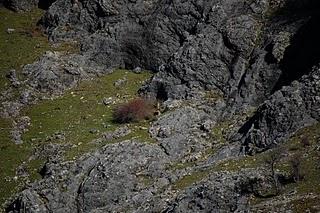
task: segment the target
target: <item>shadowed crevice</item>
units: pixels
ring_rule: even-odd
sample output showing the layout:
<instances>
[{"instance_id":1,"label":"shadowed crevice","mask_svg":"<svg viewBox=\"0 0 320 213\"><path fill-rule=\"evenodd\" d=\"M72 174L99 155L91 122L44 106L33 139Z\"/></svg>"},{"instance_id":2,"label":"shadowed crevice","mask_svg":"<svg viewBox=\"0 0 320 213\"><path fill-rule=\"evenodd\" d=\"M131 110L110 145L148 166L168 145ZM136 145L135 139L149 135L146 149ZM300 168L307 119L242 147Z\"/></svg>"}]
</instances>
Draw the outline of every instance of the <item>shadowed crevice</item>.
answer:
<instances>
[{"instance_id":1,"label":"shadowed crevice","mask_svg":"<svg viewBox=\"0 0 320 213\"><path fill-rule=\"evenodd\" d=\"M297 80L303 76L311 71L313 66L317 65L320 61L320 32L318 28L318 24L320 19L320 15L315 15L301 28L293 38L291 44L287 49L285 53L284 57L280 64L280 67L282 71L282 74L273 90L274 92L282 88L280 87L289 85L292 81Z\"/></svg>"},{"instance_id":2,"label":"shadowed crevice","mask_svg":"<svg viewBox=\"0 0 320 213\"><path fill-rule=\"evenodd\" d=\"M39 8L44 10L48 10L49 8L56 0L39 0L38 6Z\"/></svg>"}]
</instances>

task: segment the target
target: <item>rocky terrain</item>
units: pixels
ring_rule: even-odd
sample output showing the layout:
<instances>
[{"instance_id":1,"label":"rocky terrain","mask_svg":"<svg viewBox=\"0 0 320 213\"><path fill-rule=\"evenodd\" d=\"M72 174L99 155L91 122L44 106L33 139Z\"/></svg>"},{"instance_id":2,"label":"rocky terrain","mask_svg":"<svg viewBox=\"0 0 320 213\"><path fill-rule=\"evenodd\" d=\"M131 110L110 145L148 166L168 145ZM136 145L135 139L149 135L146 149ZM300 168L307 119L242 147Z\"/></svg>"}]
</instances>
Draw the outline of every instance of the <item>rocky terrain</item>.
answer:
<instances>
[{"instance_id":1,"label":"rocky terrain","mask_svg":"<svg viewBox=\"0 0 320 213\"><path fill-rule=\"evenodd\" d=\"M316 0L148 0L58 0L54 1L30 0L4 0L1 4L15 13L1 7L1 14L4 18L0 38L5 41L1 51L2 62L1 71L1 136L0 153L2 162L0 196L4 212L249 212L320 212L320 186L320 34L318 30L320 3ZM159 112L154 119L127 124L116 124L112 119L112 108L138 96L144 97L159 103ZM28 26L18 17L33 16ZM34 49L21 49L28 44Z\"/></svg>"}]
</instances>

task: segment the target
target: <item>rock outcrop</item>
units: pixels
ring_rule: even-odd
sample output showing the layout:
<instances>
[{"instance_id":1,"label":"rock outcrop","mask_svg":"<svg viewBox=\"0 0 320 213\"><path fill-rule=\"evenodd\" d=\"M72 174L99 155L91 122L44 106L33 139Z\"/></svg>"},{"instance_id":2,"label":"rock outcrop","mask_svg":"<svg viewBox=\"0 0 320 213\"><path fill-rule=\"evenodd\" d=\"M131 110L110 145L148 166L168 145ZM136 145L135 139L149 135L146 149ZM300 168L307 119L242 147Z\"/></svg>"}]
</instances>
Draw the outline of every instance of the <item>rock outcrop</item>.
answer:
<instances>
[{"instance_id":1,"label":"rock outcrop","mask_svg":"<svg viewBox=\"0 0 320 213\"><path fill-rule=\"evenodd\" d=\"M243 127L240 132L245 133L243 140L243 144L246 152L249 153L261 152L276 146L286 140L297 130L320 121L320 69L316 66L313 71L305 77L304 75L300 81L294 81L290 86L286 86L276 92L266 101L260 106L256 113Z\"/></svg>"},{"instance_id":2,"label":"rock outcrop","mask_svg":"<svg viewBox=\"0 0 320 213\"><path fill-rule=\"evenodd\" d=\"M154 77L141 88L140 95L163 101L168 111L151 124L148 132L156 142L152 144L131 140L105 146L100 150L85 155L74 162L64 162L48 161L42 171L43 179L33 184L18 195L14 202L7 208L8 212L124 212L244 212L250 210L249 198L253 195L261 196L257 191L269 190L279 176L271 176L263 168L245 169L230 172L220 171L216 167L221 162L231 159L240 160L245 154L254 155L276 147L285 142L300 129L320 122L320 45L317 28L320 7L318 0L209 0L169 0L57 0L50 6L40 22L52 42L77 40L80 45L80 53L64 56L57 53L47 53L35 63L25 66L23 70L27 77L26 84L35 90L45 93L60 93L76 84L80 80L93 76L108 73L114 68L147 69L154 71ZM182 188L176 189L174 184L195 173L202 177ZM189 165L178 169L172 169L178 162ZM214 92L214 98L206 97L206 92ZM258 109L251 114L246 113L250 107ZM284 182L291 178L286 174L281 174ZM189 100L175 106L177 100ZM14 8L28 8L15 4ZM237 118L237 122L227 122Z\"/></svg>"},{"instance_id":3,"label":"rock outcrop","mask_svg":"<svg viewBox=\"0 0 320 213\"><path fill-rule=\"evenodd\" d=\"M18 12L27 11L28 11L36 7L37 7L39 1L37 0L4 0L4 5L8 8Z\"/></svg>"},{"instance_id":4,"label":"rock outcrop","mask_svg":"<svg viewBox=\"0 0 320 213\"><path fill-rule=\"evenodd\" d=\"M176 178L175 174L166 169L167 164L170 160L158 145L148 145L133 141L125 141L118 144L107 146L97 152L84 156L74 163L48 163L43 171L44 179L22 192L17 200L7 208L7 212L18 212L22 210L26 212L101 212L191 212L207 210L239 211L248 209L247 203L248 195L255 193L246 188L260 189L258 183L266 182L267 178L262 171L247 170L240 173L213 173L201 182L180 192L173 190L171 186Z\"/></svg>"},{"instance_id":5,"label":"rock outcrop","mask_svg":"<svg viewBox=\"0 0 320 213\"><path fill-rule=\"evenodd\" d=\"M125 67L130 68L141 67L158 72L144 90L147 95L160 98L186 98L191 91L202 89L221 91L227 98L234 99L241 103L258 104L265 100L272 92L278 81L285 71L281 65L290 53L286 52L291 40L315 13L315 1L304 1L303 3L296 1L212 1L205 2L201 1L173 2L152 0L154 1L127 1L123 2L113 1L57 1L48 11L42 21L51 39L56 41L77 38L82 40L82 51L91 53L93 60L103 64L108 67ZM287 15L277 16L282 11ZM293 14L299 14L296 18ZM84 35L87 39L81 39Z\"/></svg>"},{"instance_id":6,"label":"rock outcrop","mask_svg":"<svg viewBox=\"0 0 320 213\"><path fill-rule=\"evenodd\" d=\"M29 11L36 8L39 8L47 10L56 0L1 0L0 3L1 6L2 4L6 7L17 12L24 12Z\"/></svg>"}]
</instances>

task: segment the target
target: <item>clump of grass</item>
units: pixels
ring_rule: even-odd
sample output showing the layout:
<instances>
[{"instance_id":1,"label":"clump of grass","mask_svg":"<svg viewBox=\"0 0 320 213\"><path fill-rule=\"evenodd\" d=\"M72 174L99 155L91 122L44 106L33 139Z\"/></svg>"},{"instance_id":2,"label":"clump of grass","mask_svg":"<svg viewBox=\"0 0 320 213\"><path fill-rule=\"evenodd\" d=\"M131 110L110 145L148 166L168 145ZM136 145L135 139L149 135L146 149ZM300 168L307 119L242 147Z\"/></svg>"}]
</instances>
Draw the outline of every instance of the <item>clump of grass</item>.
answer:
<instances>
[{"instance_id":1,"label":"clump of grass","mask_svg":"<svg viewBox=\"0 0 320 213\"><path fill-rule=\"evenodd\" d=\"M199 182L209 176L211 169L209 168L208 170L198 171L197 171L185 176L177 181L173 184L173 189L178 190L182 190L198 182Z\"/></svg>"},{"instance_id":2,"label":"clump of grass","mask_svg":"<svg viewBox=\"0 0 320 213\"><path fill-rule=\"evenodd\" d=\"M209 100L207 101L215 102L219 100L223 100L223 95L220 91L214 90L208 90L210 91L206 91L205 95L205 99Z\"/></svg>"}]
</instances>

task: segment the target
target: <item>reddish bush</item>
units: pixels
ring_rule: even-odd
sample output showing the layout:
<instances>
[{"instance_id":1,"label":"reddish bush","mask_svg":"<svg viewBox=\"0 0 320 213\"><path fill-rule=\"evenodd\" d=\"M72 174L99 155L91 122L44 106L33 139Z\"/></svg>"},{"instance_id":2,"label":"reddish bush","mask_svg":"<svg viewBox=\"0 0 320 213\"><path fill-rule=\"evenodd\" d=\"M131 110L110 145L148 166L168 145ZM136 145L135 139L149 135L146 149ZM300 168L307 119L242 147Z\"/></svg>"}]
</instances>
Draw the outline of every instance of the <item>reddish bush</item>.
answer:
<instances>
[{"instance_id":1,"label":"reddish bush","mask_svg":"<svg viewBox=\"0 0 320 213\"><path fill-rule=\"evenodd\" d=\"M127 102L129 103L122 104L115 108L113 115L114 121L120 123L124 123L135 122L140 121L144 119L150 119L153 115L154 108L151 102L145 100L140 98L138 98Z\"/></svg>"}]
</instances>

